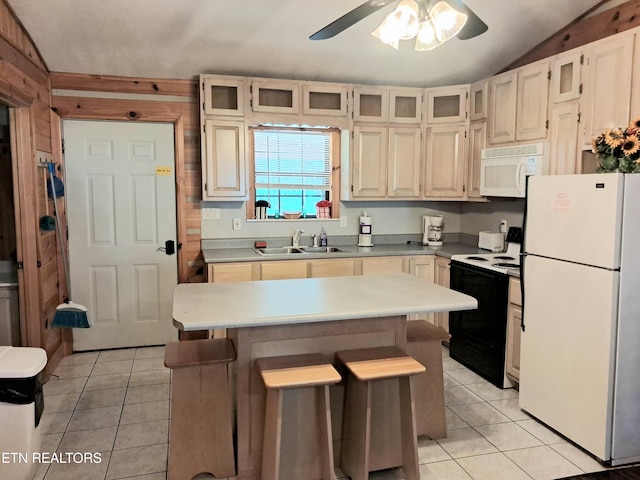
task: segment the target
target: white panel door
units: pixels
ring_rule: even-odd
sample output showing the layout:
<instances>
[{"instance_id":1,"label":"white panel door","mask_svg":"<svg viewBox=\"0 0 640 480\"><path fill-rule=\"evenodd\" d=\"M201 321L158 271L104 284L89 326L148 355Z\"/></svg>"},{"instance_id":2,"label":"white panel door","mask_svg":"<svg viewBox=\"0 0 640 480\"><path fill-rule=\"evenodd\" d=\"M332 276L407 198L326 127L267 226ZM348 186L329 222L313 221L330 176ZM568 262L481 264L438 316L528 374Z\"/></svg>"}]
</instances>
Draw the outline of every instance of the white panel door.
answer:
<instances>
[{"instance_id":1,"label":"white panel door","mask_svg":"<svg viewBox=\"0 0 640 480\"><path fill-rule=\"evenodd\" d=\"M66 197L69 231L71 296L74 301L87 307L91 329L74 329L74 350L100 349L163 344L177 339L177 331L172 322L172 291L177 282L177 257L160 250L168 240L176 241L174 132L172 124L132 123L64 120Z\"/></svg>"},{"instance_id":2,"label":"white panel door","mask_svg":"<svg viewBox=\"0 0 640 480\"><path fill-rule=\"evenodd\" d=\"M611 415L613 402L612 393L615 349L617 302L619 272L539 257L527 256L524 265L524 329L521 338L520 387L520 407L602 459L607 459L610 453Z\"/></svg>"}]
</instances>

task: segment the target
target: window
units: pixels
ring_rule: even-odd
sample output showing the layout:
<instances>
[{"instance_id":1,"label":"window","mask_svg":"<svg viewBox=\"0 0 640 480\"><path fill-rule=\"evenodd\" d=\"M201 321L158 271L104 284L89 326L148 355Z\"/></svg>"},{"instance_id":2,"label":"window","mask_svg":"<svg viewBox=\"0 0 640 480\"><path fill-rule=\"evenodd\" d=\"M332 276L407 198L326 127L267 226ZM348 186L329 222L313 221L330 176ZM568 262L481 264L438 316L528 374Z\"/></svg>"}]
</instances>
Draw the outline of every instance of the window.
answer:
<instances>
[{"instance_id":1,"label":"window","mask_svg":"<svg viewBox=\"0 0 640 480\"><path fill-rule=\"evenodd\" d=\"M285 213L300 212L303 218L314 218L316 214L316 203L322 200L328 200L337 205L337 179L334 174L335 152L339 151L339 133L338 129L269 127L262 127L251 128L253 179L252 197L248 207L248 218L255 218L255 201L268 201L267 217L272 218L279 218ZM332 216L337 216L337 208L333 206Z\"/></svg>"}]
</instances>

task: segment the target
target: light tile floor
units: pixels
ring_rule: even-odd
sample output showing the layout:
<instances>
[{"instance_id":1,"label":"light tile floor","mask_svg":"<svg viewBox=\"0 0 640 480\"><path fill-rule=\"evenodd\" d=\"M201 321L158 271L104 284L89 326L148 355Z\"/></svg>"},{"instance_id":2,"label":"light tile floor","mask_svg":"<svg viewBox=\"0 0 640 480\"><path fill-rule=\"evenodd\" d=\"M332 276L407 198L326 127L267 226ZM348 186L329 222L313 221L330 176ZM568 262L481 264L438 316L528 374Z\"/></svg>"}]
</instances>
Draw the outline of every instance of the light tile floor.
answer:
<instances>
[{"instance_id":1,"label":"light tile floor","mask_svg":"<svg viewBox=\"0 0 640 480\"><path fill-rule=\"evenodd\" d=\"M101 463L54 463L41 466L35 478L39 480L106 480L127 478L141 480L165 480L168 444L170 373L163 365L164 347L150 347L74 354L64 359L49 382L44 387L46 410L42 418L43 452L100 452ZM518 409L518 392L512 389L500 390L450 358L447 349L443 347L448 438L434 441L422 436L419 440L420 471L422 479L437 480L548 480L605 469L597 461ZM369 478L377 480L399 480L404 478L400 469L373 473ZM201 475L202 479L214 477Z\"/></svg>"}]
</instances>

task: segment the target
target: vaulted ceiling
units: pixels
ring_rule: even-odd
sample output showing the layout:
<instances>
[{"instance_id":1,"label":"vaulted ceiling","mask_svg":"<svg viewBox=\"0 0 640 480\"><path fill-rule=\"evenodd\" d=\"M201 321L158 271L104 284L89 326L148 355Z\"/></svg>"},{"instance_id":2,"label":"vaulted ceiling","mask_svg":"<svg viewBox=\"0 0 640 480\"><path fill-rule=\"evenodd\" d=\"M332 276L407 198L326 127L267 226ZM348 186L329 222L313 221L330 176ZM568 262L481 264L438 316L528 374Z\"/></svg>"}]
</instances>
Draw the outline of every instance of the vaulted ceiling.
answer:
<instances>
[{"instance_id":1,"label":"vaulted ceiling","mask_svg":"<svg viewBox=\"0 0 640 480\"><path fill-rule=\"evenodd\" d=\"M383 44L370 34L396 5L388 5L335 37L327 40L311 41L308 36L365 1L361 0L54 0L46 1L7 0L33 39L51 71L156 78L189 79L202 73L215 73L375 84L430 86L468 83L496 73L600 2L596 0L463 0L490 27L487 33L466 41L455 38L433 51L415 52L411 41L403 42L397 51ZM625 0L611 0L601 9L620 4Z\"/></svg>"}]
</instances>

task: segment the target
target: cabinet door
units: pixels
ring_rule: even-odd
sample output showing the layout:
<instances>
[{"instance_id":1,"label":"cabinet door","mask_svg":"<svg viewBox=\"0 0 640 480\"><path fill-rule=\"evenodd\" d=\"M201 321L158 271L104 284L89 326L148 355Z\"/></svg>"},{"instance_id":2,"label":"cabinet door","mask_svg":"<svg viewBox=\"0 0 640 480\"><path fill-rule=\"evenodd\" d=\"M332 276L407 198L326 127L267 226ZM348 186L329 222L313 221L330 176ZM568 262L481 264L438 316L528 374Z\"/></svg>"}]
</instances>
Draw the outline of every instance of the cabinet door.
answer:
<instances>
[{"instance_id":1,"label":"cabinet door","mask_svg":"<svg viewBox=\"0 0 640 480\"><path fill-rule=\"evenodd\" d=\"M489 126L488 139L490 144L499 144L515 141L516 94L516 74L514 71L491 78L489 85L490 91L489 99L488 126Z\"/></svg>"},{"instance_id":2,"label":"cabinet door","mask_svg":"<svg viewBox=\"0 0 640 480\"><path fill-rule=\"evenodd\" d=\"M208 283L229 283L253 280L253 275L254 263L248 262L242 262L244 263L226 264L210 264L208 270Z\"/></svg>"},{"instance_id":3,"label":"cabinet door","mask_svg":"<svg viewBox=\"0 0 640 480\"><path fill-rule=\"evenodd\" d=\"M450 260L446 258L438 257L437 256L435 266L435 284L448 288L450 287ZM435 315L435 324L444 328L449 333L449 312L437 312Z\"/></svg>"},{"instance_id":4,"label":"cabinet door","mask_svg":"<svg viewBox=\"0 0 640 480\"><path fill-rule=\"evenodd\" d=\"M295 114L299 113L299 107L300 87L298 83L288 82L253 81L251 85L252 101L252 110L256 112L286 113Z\"/></svg>"},{"instance_id":5,"label":"cabinet door","mask_svg":"<svg viewBox=\"0 0 640 480\"><path fill-rule=\"evenodd\" d=\"M469 117L471 121L484 119L487 117L488 101L488 81L481 81L471 85L469 99Z\"/></svg>"},{"instance_id":6,"label":"cabinet door","mask_svg":"<svg viewBox=\"0 0 640 480\"><path fill-rule=\"evenodd\" d=\"M434 281L435 264L435 256L428 255L430 256L422 256L409 258L409 274L419 277L427 281L432 282ZM426 320L435 325L435 313L424 313L422 314L414 314L409 316L409 320Z\"/></svg>"},{"instance_id":7,"label":"cabinet door","mask_svg":"<svg viewBox=\"0 0 640 480\"><path fill-rule=\"evenodd\" d=\"M246 175L245 158L245 127L244 122L224 121L206 119L204 127L203 156L203 200L219 199L234 200L243 200L246 194L245 179Z\"/></svg>"},{"instance_id":8,"label":"cabinet door","mask_svg":"<svg viewBox=\"0 0 640 480\"><path fill-rule=\"evenodd\" d=\"M468 87L463 86L457 87L447 87L428 89L426 93L427 101L427 124L448 123L455 123L465 121L467 116L466 103L468 92Z\"/></svg>"},{"instance_id":9,"label":"cabinet door","mask_svg":"<svg viewBox=\"0 0 640 480\"><path fill-rule=\"evenodd\" d=\"M548 62L544 62L519 70L517 74L517 98L516 121L516 140L526 140L541 139L546 137L547 129L547 114L549 79L549 66Z\"/></svg>"},{"instance_id":10,"label":"cabinet door","mask_svg":"<svg viewBox=\"0 0 640 480\"><path fill-rule=\"evenodd\" d=\"M468 137L467 174L467 197L472 198L479 198L483 196L480 193L481 156L482 149L486 148L486 121L470 123Z\"/></svg>"},{"instance_id":11,"label":"cabinet door","mask_svg":"<svg viewBox=\"0 0 640 480\"><path fill-rule=\"evenodd\" d=\"M354 150L352 162L352 191L353 197L385 197L388 144L388 127L354 126Z\"/></svg>"},{"instance_id":12,"label":"cabinet door","mask_svg":"<svg viewBox=\"0 0 640 480\"><path fill-rule=\"evenodd\" d=\"M583 146L590 148L591 140L607 128L607 124L612 123L617 126L626 126L630 119L631 82L632 78L633 43L634 38L632 33L621 36L614 36L591 44L586 53L585 78L584 82L586 89L581 109L584 128L582 142Z\"/></svg>"},{"instance_id":13,"label":"cabinet door","mask_svg":"<svg viewBox=\"0 0 640 480\"><path fill-rule=\"evenodd\" d=\"M356 259L349 258L347 259L329 259L313 260L309 261L310 275L311 278L329 277L348 276L354 276L356 273Z\"/></svg>"},{"instance_id":14,"label":"cabinet door","mask_svg":"<svg viewBox=\"0 0 640 480\"><path fill-rule=\"evenodd\" d=\"M354 120L364 122L387 122L389 117L389 90L378 88L364 88L358 87L354 89Z\"/></svg>"},{"instance_id":15,"label":"cabinet door","mask_svg":"<svg viewBox=\"0 0 640 480\"><path fill-rule=\"evenodd\" d=\"M221 78L216 76L202 75L200 78L201 87L203 95L202 102L205 115L244 116L244 81L240 79L229 79Z\"/></svg>"},{"instance_id":16,"label":"cabinet door","mask_svg":"<svg viewBox=\"0 0 640 480\"><path fill-rule=\"evenodd\" d=\"M522 308L511 303L508 308L507 336L506 355L506 374L515 381L519 381L520 367L521 332Z\"/></svg>"},{"instance_id":17,"label":"cabinet door","mask_svg":"<svg viewBox=\"0 0 640 480\"><path fill-rule=\"evenodd\" d=\"M550 143L549 166L549 174L572 174L581 173L578 168L579 163L578 152L578 125L579 105L577 101L554 105L552 106L550 118Z\"/></svg>"},{"instance_id":18,"label":"cabinet door","mask_svg":"<svg viewBox=\"0 0 640 480\"><path fill-rule=\"evenodd\" d=\"M429 128L427 134L425 160L425 198L463 198L465 193L464 181L465 177L465 153L464 148L465 126L441 126Z\"/></svg>"},{"instance_id":19,"label":"cabinet door","mask_svg":"<svg viewBox=\"0 0 640 480\"><path fill-rule=\"evenodd\" d=\"M551 82L550 97L552 103L560 103L580 98L581 66L584 58L581 50L574 50L557 56L551 61Z\"/></svg>"},{"instance_id":20,"label":"cabinet door","mask_svg":"<svg viewBox=\"0 0 640 480\"><path fill-rule=\"evenodd\" d=\"M260 264L260 280L292 279L297 278L307 278L308 262L306 261L278 261L264 262ZM276 302L278 299L274 299ZM286 299L280 299L284 301Z\"/></svg>"},{"instance_id":21,"label":"cabinet door","mask_svg":"<svg viewBox=\"0 0 640 480\"><path fill-rule=\"evenodd\" d=\"M421 128L395 128L393 127L389 129L389 147L387 177L387 194L390 197L403 198L418 198L420 194L421 146Z\"/></svg>"},{"instance_id":22,"label":"cabinet door","mask_svg":"<svg viewBox=\"0 0 640 480\"><path fill-rule=\"evenodd\" d=\"M422 89L398 90L392 89L389 93L390 112L389 113L389 123L401 123L420 124L422 116Z\"/></svg>"},{"instance_id":23,"label":"cabinet door","mask_svg":"<svg viewBox=\"0 0 640 480\"><path fill-rule=\"evenodd\" d=\"M347 116L347 87L324 85L316 85L311 83L303 85L303 113L306 115Z\"/></svg>"},{"instance_id":24,"label":"cabinet door","mask_svg":"<svg viewBox=\"0 0 640 480\"><path fill-rule=\"evenodd\" d=\"M361 261L361 275L367 275L403 273L403 256L390 256L388 257L364 257Z\"/></svg>"}]
</instances>

